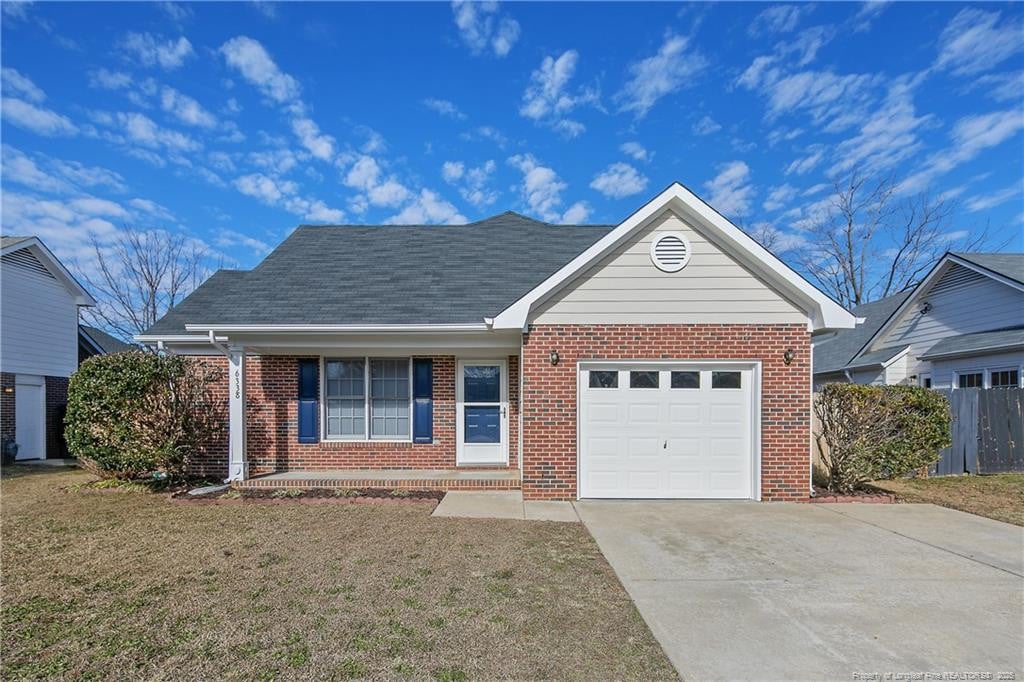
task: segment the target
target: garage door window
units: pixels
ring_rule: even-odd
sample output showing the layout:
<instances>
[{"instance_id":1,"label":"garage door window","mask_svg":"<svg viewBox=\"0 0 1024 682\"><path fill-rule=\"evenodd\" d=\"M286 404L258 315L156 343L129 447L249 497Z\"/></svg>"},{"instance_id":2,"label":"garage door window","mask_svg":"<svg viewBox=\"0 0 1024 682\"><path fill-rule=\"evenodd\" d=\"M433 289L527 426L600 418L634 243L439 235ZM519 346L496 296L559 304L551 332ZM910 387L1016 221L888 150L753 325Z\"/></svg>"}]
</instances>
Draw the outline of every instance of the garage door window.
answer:
<instances>
[{"instance_id":1,"label":"garage door window","mask_svg":"<svg viewBox=\"0 0 1024 682\"><path fill-rule=\"evenodd\" d=\"M613 389L618 387L618 371L589 371L589 388L604 388Z\"/></svg>"},{"instance_id":2,"label":"garage door window","mask_svg":"<svg viewBox=\"0 0 1024 682\"><path fill-rule=\"evenodd\" d=\"M676 389L700 389L700 371L671 371L671 388Z\"/></svg>"},{"instance_id":3,"label":"garage door window","mask_svg":"<svg viewBox=\"0 0 1024 682\"><path fill-rule=\"evenodd\" d=\"M712 389L741 389L741 372L737 371L712 371Z\"/></svg>"},{"instance_id":4,"label":"garage door window","mask_svg":"<svg viewBox=\"0 0 1024 682\"><path fill-rule=\"evenodd\" d=\"M657 389L659 386L659 372L655 371L630 371L630 388L635 389Z\"/></svg>"}]
</instances>

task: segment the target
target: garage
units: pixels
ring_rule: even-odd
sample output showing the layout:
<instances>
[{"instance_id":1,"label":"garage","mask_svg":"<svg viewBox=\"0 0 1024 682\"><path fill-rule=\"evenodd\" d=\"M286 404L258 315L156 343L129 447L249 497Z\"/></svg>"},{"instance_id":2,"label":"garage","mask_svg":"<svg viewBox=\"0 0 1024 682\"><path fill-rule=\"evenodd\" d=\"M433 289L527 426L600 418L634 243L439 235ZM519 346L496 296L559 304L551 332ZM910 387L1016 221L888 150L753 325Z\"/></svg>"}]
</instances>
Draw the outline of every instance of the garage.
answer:
<instances>
[{"instance_id":1,"label":"garage","mask_svg":"<svg viewBox=\"0 0 1024 682\"><path fill-rule=\"evenodd\" d=\"M659 363L633 362L620 364L592 363L580 365L579 388L579 497L584 498L659 498L758 499L757 424L758 366L752 363Z\"/></svg>"}]
</instances>

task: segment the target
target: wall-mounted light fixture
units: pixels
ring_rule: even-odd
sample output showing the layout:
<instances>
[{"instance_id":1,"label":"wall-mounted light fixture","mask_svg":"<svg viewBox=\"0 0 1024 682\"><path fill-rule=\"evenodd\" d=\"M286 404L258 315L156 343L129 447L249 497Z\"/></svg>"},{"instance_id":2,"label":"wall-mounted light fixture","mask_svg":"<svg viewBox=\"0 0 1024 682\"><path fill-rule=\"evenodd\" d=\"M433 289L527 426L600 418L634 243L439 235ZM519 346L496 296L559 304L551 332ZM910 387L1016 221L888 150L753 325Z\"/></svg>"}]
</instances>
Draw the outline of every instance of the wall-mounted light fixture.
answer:
<instances>
[{"instance_id":1,"label":"wall-mounted light fixture","mask_svg":"<svg viewBox=\"0 0 1024 682\"><path fill-rule=\"evenodd\" d=\"M550 361L552 365L557 365L560 359L559 355L557 350L551 350L549 356Z\"/></svg>"},{"instance_id":2,"label":"wall-mounted light fixture","mask_svg":"<svg viewBox=\"0 0 1024 682\"><path fill-rule=\"evenodd\" d=\"M924 301L920 307L919 311L922 316L928 313L932 310L932 305L929 301Z\"/></svg>"},{"instance_id":3,"label":"wall-mounted light fixture","mask_svg":"<svg viewBox=\"0 0 1024 682\"><path fill-rule=\"evenodd\" d=\"M783 360L785 365L790 365L795 357L795 352L793 348L787 348L783 355Z\"/></svg>"}]
</instances>

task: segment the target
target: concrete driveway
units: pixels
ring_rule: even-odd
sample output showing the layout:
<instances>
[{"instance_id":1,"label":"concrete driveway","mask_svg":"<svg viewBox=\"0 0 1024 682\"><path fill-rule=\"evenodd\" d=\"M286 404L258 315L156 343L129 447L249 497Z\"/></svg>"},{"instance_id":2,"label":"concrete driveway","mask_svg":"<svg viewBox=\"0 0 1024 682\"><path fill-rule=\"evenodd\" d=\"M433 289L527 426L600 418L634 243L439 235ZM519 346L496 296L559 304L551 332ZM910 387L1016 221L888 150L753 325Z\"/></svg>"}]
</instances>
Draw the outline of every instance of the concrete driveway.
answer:
<instances>
[{"instance_id":1,"label":"concrete driveway","mask_svg":"<svg viewBox=\"0 0 1024 682\"><path fill-rule=\"evenodd\" d=\"M834 505L688 501L583 501L576 504L578 512L683 679L822 679L855 680L888 673L1012 672L1024 680L1024 528L930 505Z\"/></svg>"}]
</instances>

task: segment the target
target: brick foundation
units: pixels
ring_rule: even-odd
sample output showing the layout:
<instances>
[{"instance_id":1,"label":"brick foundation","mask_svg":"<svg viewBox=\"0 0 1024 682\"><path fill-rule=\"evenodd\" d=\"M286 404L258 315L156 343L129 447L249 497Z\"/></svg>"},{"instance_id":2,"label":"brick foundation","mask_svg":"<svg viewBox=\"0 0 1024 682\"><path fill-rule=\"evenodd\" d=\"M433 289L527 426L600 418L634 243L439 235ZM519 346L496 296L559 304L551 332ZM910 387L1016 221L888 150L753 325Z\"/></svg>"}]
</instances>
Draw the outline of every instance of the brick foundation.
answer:
<instances>
[{"instance_id":1,"label":"brick foundation","mask_svg":"<svg viewBox=\"0 0 1024 682\"><path fill-rule=\"evenodd\" d=\"M433 361L433 442L428 444L405 442L343 441L327 440L309 444L298 443L297 404L298 356L256 356L246 358L247 422L247 449L251 475L292 470L360 469L448 469L456 467L456 430L455 387L456 361L455 356L429 356ZM509 468L518 468L518 356L509 356ZM215 476L225 476L227 469L227 424L221 436L193 461L192 471ZM217 391L217 400L223 404L226 416L228 399L225 357L208 356L202 360L225 369L225 382ZM319 419L323 419L322 404Z\"/></svg>"},{"instance_id":2,"label":"brick foundation","mask_svg":"<svg viewBox=\"0 0 1024 682\"><path fill-rule=\"evenodd\" d=\"M525 499L576 499L577 447L577 365L579 360L626 360L649 359L695 360L762 360L761 494L763 500L806 500L809 495L810 381L810 336L805 325L710 325L533 325L524 337L523 466L522 488ZM794 348L795 358L788 367L782 362L785 349ZM557 350L561 359L557 365L550 364L549 352Z\"/></svg>"},{"instance_id":3,"label":"brick foundation","mask_svg":"<svg viewBox=\"0 0 1024 682\"><path fill-rule=\"evenodd\" d=\"M0 439L14 439L16 427L15 414L15 374L6 372L0 373Z\"/></svg>"}]
</instances>

